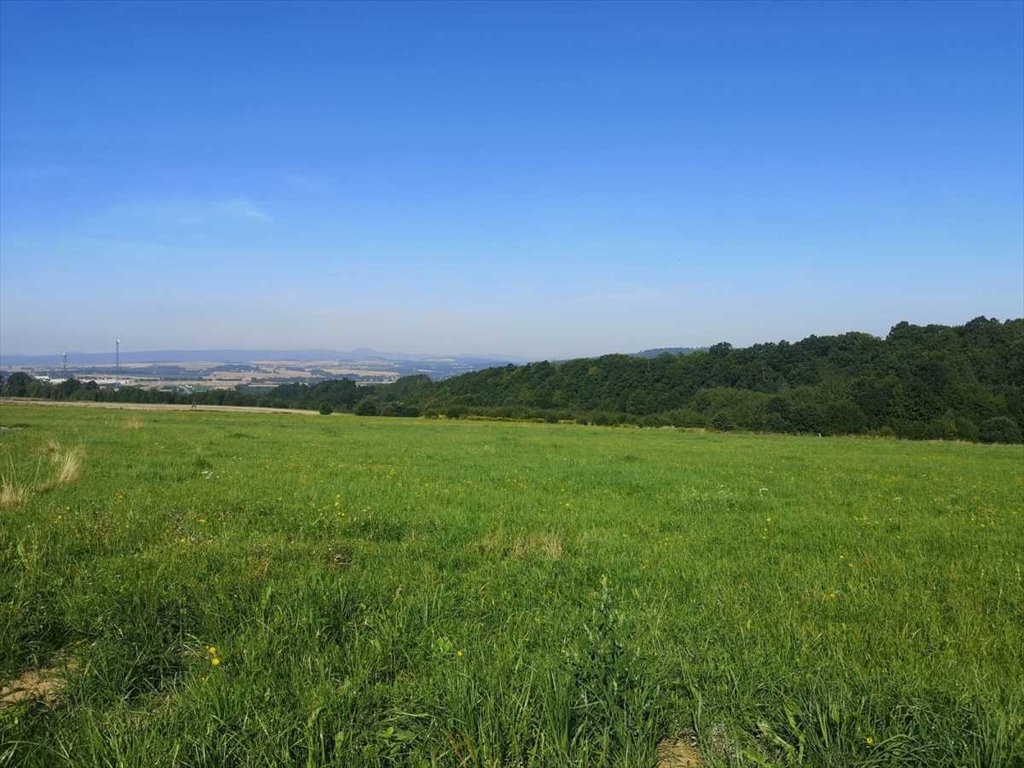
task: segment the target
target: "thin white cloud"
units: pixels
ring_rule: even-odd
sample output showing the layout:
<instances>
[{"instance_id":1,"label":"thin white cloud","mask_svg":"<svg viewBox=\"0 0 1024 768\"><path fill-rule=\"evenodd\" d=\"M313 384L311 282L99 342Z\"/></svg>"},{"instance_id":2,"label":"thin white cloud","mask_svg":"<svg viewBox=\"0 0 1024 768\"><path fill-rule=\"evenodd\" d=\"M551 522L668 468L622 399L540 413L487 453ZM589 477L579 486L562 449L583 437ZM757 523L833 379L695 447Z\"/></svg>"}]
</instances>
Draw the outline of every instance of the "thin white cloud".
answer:
<instances>
[{"instance_id":1,"label":"thin white cloud","mask_svg":"<svg viewBox=\"0 0 1024 768\"><path fill-rule=\"evenodd\" d=\"M232 199L221 202L219 206L224 216L230 218L245 219L261 221L270 221L271 217L250 201L243 199Z\"/></svg>"},{"instance_id":2,"label":"thin white cloud","mask_svg":"<svg viewBox=\"0 0 1024 768\"><path fill-rule=\"evenodd\" d=\"M270 215L249 199L240 197L236 198L195 200L172 199L150 199L119 203L105 210L97 217L100 223L107 224L120 222L156 226L194 226L208 224L240 222L268 222L272 220Z\"/></svg>"}]
</instances>

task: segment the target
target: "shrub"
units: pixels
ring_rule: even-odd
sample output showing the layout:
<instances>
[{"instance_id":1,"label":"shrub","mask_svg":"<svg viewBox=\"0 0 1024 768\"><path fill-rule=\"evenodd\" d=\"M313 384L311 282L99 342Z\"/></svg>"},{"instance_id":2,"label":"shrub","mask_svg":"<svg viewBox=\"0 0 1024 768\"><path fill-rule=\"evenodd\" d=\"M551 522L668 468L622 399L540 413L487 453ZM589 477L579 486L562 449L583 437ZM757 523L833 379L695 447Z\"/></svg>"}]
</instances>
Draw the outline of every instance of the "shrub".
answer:
<instances>
[{"instance_id":1,"label":"shrub","mask_svg":"<svg viewBox=\"0 0 1024 768\"><path fill-rule=\"evenodd\" d=\"M324 415L331 415L334 410L330 403L324 402L320 402L318 409L319 414Z\"/></svg>"},{"instance_id":2,"label":"shrub","mask_svg":"<svg viewBox=\"0 0 1024 768\"><path fill-rule=\"evenodd\" d=\"M379 412L381 416L400 417L416 417L420 415L420 411L417 407L400 402L394 401L384 403Z\"/></svg>"},{"instance_id":3,"label":"shrub","mask_svg":"<svg viewBox=\"0 0 1024 768\"><path fill-rule=\"evenodd\" d=\"M371 397L365 397L356 404L354 410L355 414L363 416L373 416L378 414L377 402Z\"/></svg>"},{"instance_id":4,"label":"shrub","mask_svg":"<svg viewBox=\"0 0 1024 768\"><path fill-rule=\"evenodd\" d=\"M851 402L842 401L828 404L825 409L824 418L826 429L829 433L842 434L856 434L865 431L867 424L867 420L861 409Z\"/></svg>"},{"instance_id":5,"label":"shrub","mask_svg":"<svg viewBox=\"0 0 1024 768\"><path fill-rule=\"evenodd\" d=\"M715 431L728 431L734 429L734 424L728 413L722 410L715 413L708 423L709 428Z\"/></svg>"},{"instance_id":6,"label":"shrub","mask_svg":"<svg viewBox=\"0 0 1024 768\"><path fill-rule=\"evenodd\" d=\"M979 430L979 439L986 443L1020 443L1024 440L1019 425L1010 417L1001 416L989 419L981 423Z\"/></svg>"},{"instance_id":7,"label":"shrub","mask_svg":"<svg viewBox=\"0 0 1024 768\"><path fill-rule=\"evenodd\" d=\"M968 418L960 416L955 418L955 425L956 435L959 439L971 441L977 441L979 438L979 430L976 424Z\"/></svg>"},{"instance_id":8,"label":"shrub","mask_svg":"<svg viewBox=\"0 0 1024 768\"><path fill-rule=\"evenodd\" d=\"M459 405L453 405L447 407L445 410L445 416L450 419L458 419L463 418L469 413L466 407Z\"/></svg>"},{"instance_id":9,"label":"shrub","mask_svg":"<svg viewBox=\"0 0 1024 768\"><path fill-rule=\"evenodd\" d=\"M792 427L782 414L772 411L768 411L761 416L757 425L758 430L773 433L785 433L793 431Z\"/></svg>"}]
</instances>

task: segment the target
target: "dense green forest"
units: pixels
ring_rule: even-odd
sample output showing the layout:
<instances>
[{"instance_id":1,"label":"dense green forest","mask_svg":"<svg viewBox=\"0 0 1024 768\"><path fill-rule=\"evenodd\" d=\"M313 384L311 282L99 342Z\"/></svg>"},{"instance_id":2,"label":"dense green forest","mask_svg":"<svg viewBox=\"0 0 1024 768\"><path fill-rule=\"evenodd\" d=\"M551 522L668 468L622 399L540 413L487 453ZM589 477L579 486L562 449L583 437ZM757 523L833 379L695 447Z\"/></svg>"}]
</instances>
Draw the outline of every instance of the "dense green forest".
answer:
<instances>
[{"instance_id":1,"label":"dense green forest","mask_svg":"<svg viewBox=\"0 0 1024 768\"><path fill-rule=\"evenodd\" d=\"M188 396L126 388L109 390L73 380L53 385L16 372L3 384L4 395L48 398L270 406L349 411L366 415L516 418L576 421L595 424L622 424L830 434L877 434L919 439L954 439L1020 443L1024 418L1024 319L1001 321L981 317L959 326L897 324L884 339L861 333L806 338L798 342L765 343L738 350L723 342L705 351L644 357L623 355L492 368L436 382L424 376L405 377L392 384L360 387L348 379L284 385L266 392L212 391Z\"/></svg>"}]
</instances>

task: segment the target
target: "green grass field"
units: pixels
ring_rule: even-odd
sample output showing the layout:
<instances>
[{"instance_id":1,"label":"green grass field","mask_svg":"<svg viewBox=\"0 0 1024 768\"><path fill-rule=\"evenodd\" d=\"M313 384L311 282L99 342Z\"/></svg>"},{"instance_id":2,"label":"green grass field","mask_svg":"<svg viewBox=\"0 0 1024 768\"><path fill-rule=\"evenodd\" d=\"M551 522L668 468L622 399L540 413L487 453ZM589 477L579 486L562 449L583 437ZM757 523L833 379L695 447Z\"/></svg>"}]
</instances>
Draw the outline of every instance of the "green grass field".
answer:
<instances>
[{"instance_id":1,"label":"green grass field","mask_svg":"<svg viewBox=\"0 0 1024 768\"><path fill-rule=\"evenodd\" d=\"M1024 766L1024 448L1014 447L520 424L235 413L131 411L4 404L0 409L0 467L6 484L0 518L0 681L51 677L50 690L0 704L0 765L173 766L697 766L690 742L705 766Z\"/></svg>"}]
</instances>

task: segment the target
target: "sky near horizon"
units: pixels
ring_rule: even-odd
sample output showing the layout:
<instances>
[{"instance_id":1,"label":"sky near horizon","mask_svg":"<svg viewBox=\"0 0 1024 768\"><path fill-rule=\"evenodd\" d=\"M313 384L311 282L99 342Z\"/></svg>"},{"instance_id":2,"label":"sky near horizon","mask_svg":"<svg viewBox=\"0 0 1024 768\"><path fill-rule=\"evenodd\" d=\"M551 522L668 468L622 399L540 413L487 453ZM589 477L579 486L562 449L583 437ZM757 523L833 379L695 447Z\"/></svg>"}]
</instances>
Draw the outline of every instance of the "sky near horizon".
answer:
<instances>
[{"instance_id":1,"label":"sky near horizon","mask_svg":"<svg viewBox=\"0 0 1024 768\"><path fill-rule=\"evenodd\" d=\"M105 350L118 335L123 349L322 348L567 357L663 346L738 345L860 329L883 336L895 322L959 324L979 315L1001 318L1024 316L1024 4L1015 2L815 3L205 3L6 2L0 3L0 348L6 355Z\"/></svg>"}]
</instances>

